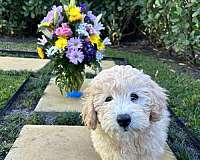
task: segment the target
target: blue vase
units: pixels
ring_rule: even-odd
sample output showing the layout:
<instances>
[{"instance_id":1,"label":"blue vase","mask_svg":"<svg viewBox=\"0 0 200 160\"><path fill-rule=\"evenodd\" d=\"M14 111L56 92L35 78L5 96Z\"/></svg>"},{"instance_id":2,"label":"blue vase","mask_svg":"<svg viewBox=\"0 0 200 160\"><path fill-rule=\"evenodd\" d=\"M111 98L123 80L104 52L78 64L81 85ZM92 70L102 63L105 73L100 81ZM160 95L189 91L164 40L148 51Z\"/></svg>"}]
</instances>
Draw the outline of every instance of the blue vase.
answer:
<instances>
[{"instance_id":1,"label":"blue vase","mask_svg":"<svg viewBox=\"0 0 200 160\"><path fill-rule=\"evenodd\" d=\"M83 93L79 91L74 90L71 92L67 92L65 95L66 98L75 98L79 99L83 94Z\"/></svg>"}]
</instances>

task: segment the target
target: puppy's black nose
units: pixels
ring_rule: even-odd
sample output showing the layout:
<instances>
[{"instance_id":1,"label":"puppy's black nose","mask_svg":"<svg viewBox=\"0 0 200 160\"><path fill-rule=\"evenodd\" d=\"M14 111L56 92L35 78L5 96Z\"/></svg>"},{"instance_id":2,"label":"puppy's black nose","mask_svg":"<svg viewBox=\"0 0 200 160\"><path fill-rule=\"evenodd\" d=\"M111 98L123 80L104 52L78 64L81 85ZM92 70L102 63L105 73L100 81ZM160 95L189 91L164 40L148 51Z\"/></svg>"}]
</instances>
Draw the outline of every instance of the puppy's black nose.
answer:
<instances>
[{"instance_id":1,"label":"puppy's black nose","mask_svg":"<svg viewBox=\"0 0 200 160\"><path fill-rule=\"evenodd\" d=\"M130 115L126 114L120 114L118 115L117 116L117 121L119 125L119 126L124 128L128 127L129 123L130 125L131 119Z\"/></svg>"}]
</instances>

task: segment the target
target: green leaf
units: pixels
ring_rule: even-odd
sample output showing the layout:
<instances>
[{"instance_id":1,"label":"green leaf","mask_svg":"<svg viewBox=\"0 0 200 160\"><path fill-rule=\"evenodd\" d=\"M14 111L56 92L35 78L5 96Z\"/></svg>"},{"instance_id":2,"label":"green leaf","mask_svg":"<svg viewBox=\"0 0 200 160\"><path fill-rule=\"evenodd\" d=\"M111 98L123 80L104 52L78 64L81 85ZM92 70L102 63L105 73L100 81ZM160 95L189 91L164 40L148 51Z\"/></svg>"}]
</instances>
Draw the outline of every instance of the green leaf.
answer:
<instances>
[{"instance_id":1,"label":"green leaf","mask_svg":"<svg viewBox=\"0 0 200 160\"><path fill-rule=\"evenodd\" d=\"M43 27L49 27L50 25L50 23L46 22L42 22L44 23L39 24L38 28Z\"/></svg>"},{"instance_id":2,"label":"green leaf","mask_svg":"<svg viewBox=\"0 0 200 160\"><path fill-rule=\"evenodd\" d=\"M71 0L61 0L59 1L63 4L61 5L68 5L70 1Z\"/></svg>"},{"instance_id":3,"label":"green leaf","mask_svg":"<svg viewBox=\"0 0 200 160\"><path fill-rule=\"evenodd\" d=\"M195 17L199 15L200 15L200 9L199 9L191 15L193 16L191 17Z\"/></svg>"},{"instance_id":4,"label":"green leaf","mask_svg":"<svg viewBox=\"0 0 200 160\"><path fill-rule=\"evenodd\" d=\"M54 24L55 26L58 22L58 12L56 10L54 13L54 20L53 18L54 22Z\"/></svg>"},{"instance_id":5,"label":"green leaf","mask_svg":"<svg viewBox=\"0 0 200 160\"><path fill-rule=\"evenodd\" d=\"M76 5L76 1L74 0L70 0L69 7L72 8L70 7L75 7Z\"/></svg>"},{"instance_id":6,"label":"green leaf","mask_svg":"<svg viewBox=\"0 0 200 160\"><path fill-rule=\"evenodd\" d=\"M31 14L31 18L33 18L34 20L35 16L35 15L32 11Z\"/></svg>"}]
</instances>

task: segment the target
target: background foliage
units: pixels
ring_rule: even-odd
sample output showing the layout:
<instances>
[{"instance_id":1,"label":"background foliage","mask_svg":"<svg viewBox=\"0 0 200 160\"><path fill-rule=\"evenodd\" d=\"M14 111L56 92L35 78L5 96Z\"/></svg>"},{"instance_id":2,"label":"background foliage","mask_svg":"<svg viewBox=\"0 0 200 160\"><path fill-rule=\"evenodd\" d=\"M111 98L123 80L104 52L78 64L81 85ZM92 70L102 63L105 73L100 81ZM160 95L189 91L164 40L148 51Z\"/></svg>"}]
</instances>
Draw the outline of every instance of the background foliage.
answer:
<instances>
[{"instance_id":1,"label":"background foliage","mask_svg":"<svg viewBox=\"0 0 200 160\"><path fill-rule=\"evenodd\" d=\"M21 0L0 0L0 33L9 34L14 35L12 34L17 34L21 33L26 34L30 34L35 33L32 31L36 31L37 27L37 23L41 20L41 18L45 16L47 12L52 5L54 1L44 0L25 0L27 1Z\"/></svg>"},{"instance_id":2,"label":"background foliage","mask_svg":"<svg viewBox=\"0 0 200 160\"><path fill-rule=\"evenodd\" d=\"M200 60L199 56L200 46L200 5L199 0L114 0L94 0L96 1L88 0L79 0L76 2L87 2L92 10L98 14L103 13L103 22L106 28L105 34L108 34L113 44L118 45L121 39L127 36L132 40L136 39L137 36L142 34L146 36L153 46L166 47L171 55L174 55L182 57L192 63L198 63ZM0 0L0 33L7 34L35 34L37 29L37 25L46 14L52 5L66 0L29 0L25 1L21 0L16 1L14 0L5 0L7 1Z\"/></svg>"},{"instance_id":3,"label":"background foliage","mask_svg":"<svg viewBox=\"0 0 200 160\"><path fill-rule=\"evenodd\" d=\"M96 0L92 2L91 7L93 10L99 14L102 13L103 17L103 23L104 23L112 43L116 45L117 43L118 45L121 38L122 38L124 33L127 31L129 31L129 33L127 34L134 33L137 28L138 30L138 26L136 26L136 22L139 26L138 21L138 16L139 10L138 6L141 6L142 4L142 0L114 0L116 1L110 0Z\"/></svg>"},{"instance_id":4,"label":"background foliage","mask_svg":"<svg viewBox=\"0 0 200 160\"><path fill-rule=\"evenodd\" d=\"M196 63L199 58L198 50L200 52L200 4L198 0L145 0L144 3L140 17L145 27L145 30L152 44L157 44L165 46L169 49L171 54L174 52L183 55L187 60L193 62L191 63Z\"/></svg>"}]
</instances>

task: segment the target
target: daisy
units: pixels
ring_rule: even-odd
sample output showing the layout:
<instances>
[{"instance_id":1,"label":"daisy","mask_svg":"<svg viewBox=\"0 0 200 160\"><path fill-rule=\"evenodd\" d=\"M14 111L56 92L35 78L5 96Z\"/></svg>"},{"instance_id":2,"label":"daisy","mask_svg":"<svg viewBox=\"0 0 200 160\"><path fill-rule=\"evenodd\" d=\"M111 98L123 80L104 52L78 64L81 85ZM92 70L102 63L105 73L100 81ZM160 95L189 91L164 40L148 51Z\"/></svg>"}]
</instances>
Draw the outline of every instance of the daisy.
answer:
<instances>
[{"instance_id":1,"label":"daisy","mask_svg":"<svg viewBox=\"0 0 200 160\"><path fill-rule=\"evenodd\" d=\"M78 50L72 50L68 51L67 55L65 56L69 58L70 62L76 65L79 63L82 63L84 59L84 56L82 51Z\"/></svg>"},{"instance_id":2,"label":"daisy","mask_svg":"<svg viewBox=\"0 0 200 160\"><path fill-rule=\"evenodd\" d=\"M70 38L68 42L68 47L71 51L71 49L76 50L80 49L82 47L82 43L80 38L75 38L77 37L73 38L75 37L71 38Z\"/></svg>"}]
</instances>

